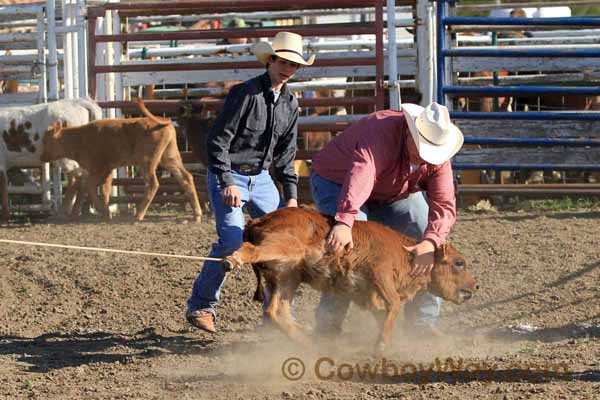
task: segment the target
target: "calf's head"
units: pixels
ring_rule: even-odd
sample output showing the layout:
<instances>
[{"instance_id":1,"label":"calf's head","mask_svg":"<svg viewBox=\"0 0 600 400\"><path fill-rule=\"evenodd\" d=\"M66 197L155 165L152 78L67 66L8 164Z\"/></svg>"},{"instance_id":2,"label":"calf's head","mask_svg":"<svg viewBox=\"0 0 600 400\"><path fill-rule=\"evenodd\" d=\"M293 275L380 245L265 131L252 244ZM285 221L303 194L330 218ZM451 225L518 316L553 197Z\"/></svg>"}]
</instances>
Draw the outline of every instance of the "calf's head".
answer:
<instances>
[{"instance_id":1,"label":"calf's head","mask_svg":"<svg viewBox=\"0 0 600 400\"><path fill-rule=\"evenodd\" d=\"M210 129L216 118L216 113L212 110L200 103L194 103L187 101L179 105L177 120L177 124L182 130L196 157L206 166L208 165L208 157L206 149L206 138Z\"/></svg>"},{"instance_id":2,"label":"calf's head","mask_svg":"<svg viewBox=\"0 0 600 400\"><path fill-rule=\"evenodd\" d=\"M43 162L48 162L56 160L64 157L64 151L61 144L59 139L61 138L62 134L63 128L66 124L60 121L56 121L44 134L42 142L43 144L42 152L39 159Z\"/></svg>"},{"instance_id":3,"label":"calf's head","mask_svg":"<svg viewBox=\"0 0 600 400\"><path fill-rule=\"evenodd\" d=\"M471 272L467 270L467 264L465 259L454 247L449 244L444 244L436 250L435 259L435 265L431 273L431 280L428 286L428 290L432 293L449 301L460 304L472 297L474 291L478 289L477 283Z\"/></svg>"}]
</instances>

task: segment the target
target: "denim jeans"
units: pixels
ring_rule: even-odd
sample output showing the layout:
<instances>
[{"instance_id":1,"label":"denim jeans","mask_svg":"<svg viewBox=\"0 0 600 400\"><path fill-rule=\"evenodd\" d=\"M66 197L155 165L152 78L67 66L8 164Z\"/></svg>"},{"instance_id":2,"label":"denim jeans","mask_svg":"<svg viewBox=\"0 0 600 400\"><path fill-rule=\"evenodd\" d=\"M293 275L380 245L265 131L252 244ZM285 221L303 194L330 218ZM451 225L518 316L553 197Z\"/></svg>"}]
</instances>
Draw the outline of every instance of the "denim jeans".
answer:
<instances>
[{"instance_id":1,"label":"denim jeans","mask_svg":"<svg viewBox=\"0 0 600 400\"><path fill-rule=\"evenodd\" d=\"M408 195L410 197L387 204L364 204L357 215L355 220L372 220L383 224L397 231L420 240L427 226L429 208L422 191ZM316 311L316 332L331 333L339 332L350 304L350 299L327 293L323 293ZM405 304L405 313L414 325L427 325L432 326L436 325L439 317L441 305L441 299L427 291L420 291L413 300ZM314 172L311 177L311 189L313 198L319 211L324 214L335 215L341 187L338 183L323 178Z\"/></svg>"},{"instance_id":2,"label":"denim jeans","mask_svg":"<svg viewBox=\"0 0 600 400\"><path fill-rule=\"evenodd\" d=\"M222 197L222 188L214 174L208 172L208 190L210 203L213 209L218 237L218 242L212 244L212 249L208 257L221 258L231 254L243 244L243 231L245 223L242 207L246 209L252 218L260 217L277 209L281 204L280 194L267 170L263 170L259 175L244 175L234 172L232 173L235 183L241 194L241 207L231 207L224 204ZM191 296L187 301L188 311L201 310L209 311L216 316L216 306L220 297L220 291L226 277L219 262L211 261L206 261L194 283Z\"/></svg>"}]
</instances>

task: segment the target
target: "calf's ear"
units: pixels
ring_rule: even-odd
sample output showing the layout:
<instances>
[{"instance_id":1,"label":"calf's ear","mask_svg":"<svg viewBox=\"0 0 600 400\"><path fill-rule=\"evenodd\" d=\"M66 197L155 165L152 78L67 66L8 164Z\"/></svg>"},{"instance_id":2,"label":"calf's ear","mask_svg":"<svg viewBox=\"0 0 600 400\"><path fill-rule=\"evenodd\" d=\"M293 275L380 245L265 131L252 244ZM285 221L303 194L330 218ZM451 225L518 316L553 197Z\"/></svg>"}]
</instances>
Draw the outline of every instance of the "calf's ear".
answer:
<instances>
[{"instance_id":1,"label":"calf's ear","mask_svg":"<svg viewBox=\"0 0 600 400\"><path fill-rule=\"evenodd\" d=\"M435 253L435 257L437 262L443 262L447 259L448 251L448 247L446 243L444 243L436 249Z\"/></svg>"}]
</instances>

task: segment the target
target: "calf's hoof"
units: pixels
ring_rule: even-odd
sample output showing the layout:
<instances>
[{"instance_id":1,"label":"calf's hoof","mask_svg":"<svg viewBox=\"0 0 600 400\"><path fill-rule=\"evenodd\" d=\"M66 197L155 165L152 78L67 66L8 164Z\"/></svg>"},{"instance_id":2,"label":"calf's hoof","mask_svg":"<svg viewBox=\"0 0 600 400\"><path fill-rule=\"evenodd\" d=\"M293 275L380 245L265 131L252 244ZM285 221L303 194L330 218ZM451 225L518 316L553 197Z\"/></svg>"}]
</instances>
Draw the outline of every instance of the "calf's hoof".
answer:
<instances>
[{"instance_id":1,"label":"calf's hoof","mask_svg":"<svg viewBox=\"0 0 600 400\"><path fill-rule=\"evenodd\" d=\"M195 223L201 223L202 221L202 217L200 216L195 216L192 221Z\"/></svg>"},{"instance_id":2,"label":"calf's hoof","mask_svg":"<svg viewBox=\"0 0 600 400\"><path fill-rule=\"evenodd\" d=\"M223 272L227 273L232 271L235 267L235 266L232 261L226 258L222 261L221 265Z\"/></svg>"},{"instance_id":3,"label":"calf's hoof","mask_svg":"<svg viewBox=\"0 0 600 400\"><path fill-rule=\"evenodd\" d=\"M225 257L221 263L222 270L226 273L230 272L231 271L236 268L239 268L243 264L239 258L233 255L232 255Z\"/></svg>"}]
</instances>

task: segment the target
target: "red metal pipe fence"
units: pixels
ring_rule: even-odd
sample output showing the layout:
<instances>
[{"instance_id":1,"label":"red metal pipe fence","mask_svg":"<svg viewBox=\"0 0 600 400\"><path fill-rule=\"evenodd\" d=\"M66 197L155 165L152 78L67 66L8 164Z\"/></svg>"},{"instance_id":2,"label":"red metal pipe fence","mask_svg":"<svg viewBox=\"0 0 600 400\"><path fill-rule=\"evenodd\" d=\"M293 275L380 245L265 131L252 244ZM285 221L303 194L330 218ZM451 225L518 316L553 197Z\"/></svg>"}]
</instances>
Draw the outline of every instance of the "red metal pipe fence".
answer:
<instances>
[{"instance_id":1,"label":"red metal pipe fence","mask_svg":"<svg viewBox=\"0 0 600 400\"><path fill-rule=\"evenodd\" d=\"M355 34L375 34L376 42L375 57L364 57L325 59L318 59L312 67L363 66L376 65L376 83L374 104L378 110L383 108L385 98L383 81L384 76L383 41L384 30L383 15L383 0L345 0L332 2L309 0L300 0L291 4L283 4L279 1L265 0L258 1L250 0L229 1L221 2L199 0L168 4L169 10L184 13L226 11L257 11L303 9L343 8L375 6L376 23L343 23L291 26L268 28L248 28L147 33L121 33L109 35L96 35L97 18L104 15L107 10L118 10L122 14L123 10L135 11L139 16L146 12L159 16L165 9L165 3L128 4L112 3L88 9L88 31L89 35L88 68L89 91L92 98L96 96L96 76L103 73L124 72L177 71L191 71L260 68L260 63L252 61L201 63L196 62L167 64L159 63L144 65L96 65L96 47L98 43L119 42L126 47L129 42L142 42L169 40L201 40L212 39L272 37L282 30L290 31L306 36L331 36Z\"/></svg>"},{"instance_id":2,"label":"red metal pipe fence","mask_svg":"<svg viewBox=\"0 0 600 400\"><path fill-rule=\"evenodd\" d=\"M259 69L263 66L256 61L187 62L130 64L109 65L96 63L97 47L99 43L120 43L125 50L131 42L147 42L173 40L212 40L217 39L274 37L279 31L290 31L305 36L318 36L323 37L344 35L375 34L375 56L318 58L314 64L305 68L375 66L375 96L308 98L299 98L299 104L303 107L328 107L369 105L382 110L385 102L384 73L384 31L385 25L383 20L384 0L300 0L293 2L283 2L279 0L245 0L223 1L198 0L194 1L144 3L110 3L88 8L88 69L89 93L92 98L96 97L96 79L99 74L180 71L201 71ZM374 7L375 22L317 24L270 27L135 33L120 32L113 34L96 34L97 21L109 10L117 11L120 17L159 15L214 13L217 9L220 13L235 12L296 10L338 8L359 8ZM337 132L346 128L350 122L312 122L299 125L299 131ZM147 100L146 105L154 113L176 114L181 103L177 100ZM138 114L137 105L132 101L100 101L100 106L104 108L119 108L125 112ZM190 101L211 108L221 107L223 99L201 99ZM133 194L137 180L117 179L114 184L128 188L125 193ZM182 155L185 162L198 162L192 153L183 151ZM312 157L312 151L298 151L297 159L308 159ZM110 201L127 202L135 200L130 196L120 196ZM157 196L157 201L176 199L171 196ZM403 0L396 3L414 5L414 0ZM200 193L204 191L204 182L198 182ZM170 184L163 189L175 189Z\"/></svg>"},{"instance_id":3,"label":"red metal pipe fence","mask_svg":"<svg viewBox=\"0 0 600 400\"><path fill-rule=\"evenodd\" d=\"M287 2L279 0L205 0L194 0L196 1L162 2L137 4L125 3L112 3L97 7L90 8L88 12L89 16L103 16L103 10L118 10L122 16L138 16L159 15L207 13L213 13L217 10L222 13L229 12L279 11L294 10L337 9L360 8L373 6L373 0L303 0L292 2ZM395 5L415 5L416 0L397 0Z\"/></svg>"}]
</instances>

